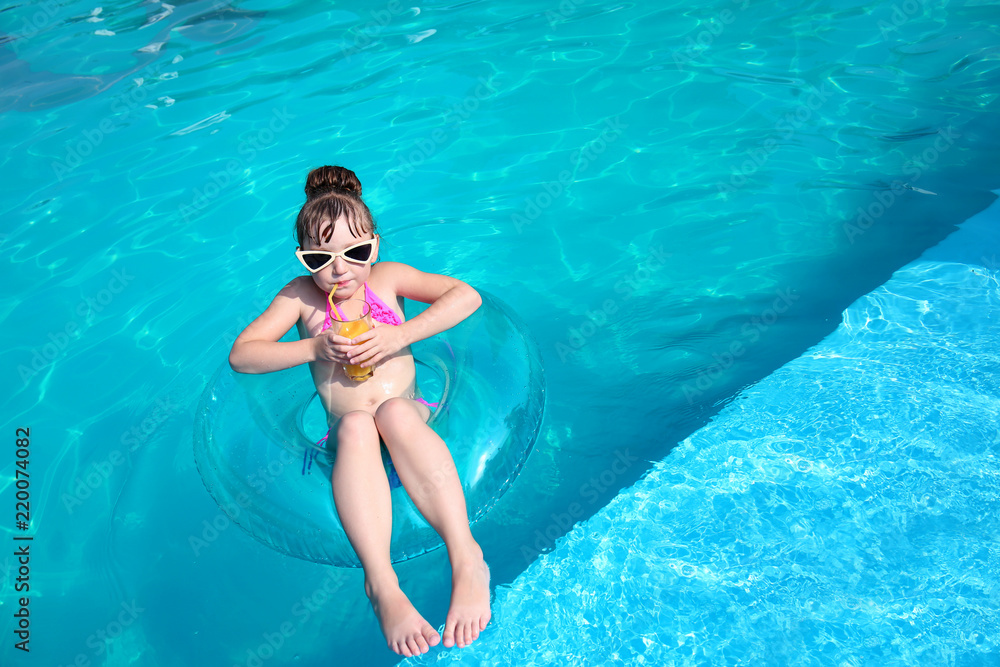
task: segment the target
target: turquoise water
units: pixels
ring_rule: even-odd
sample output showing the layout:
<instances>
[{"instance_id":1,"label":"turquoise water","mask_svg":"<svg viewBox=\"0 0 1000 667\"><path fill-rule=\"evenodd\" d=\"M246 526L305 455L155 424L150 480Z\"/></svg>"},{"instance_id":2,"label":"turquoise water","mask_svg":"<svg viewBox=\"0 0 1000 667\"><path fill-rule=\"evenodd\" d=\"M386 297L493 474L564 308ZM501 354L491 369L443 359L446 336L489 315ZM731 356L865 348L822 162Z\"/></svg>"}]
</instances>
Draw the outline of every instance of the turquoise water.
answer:
<instances>
[{"instance_id":1,"label":"turquoise water","mask_svg":"<svg viewBox=\"0 0 1000 667\"><path fill-rule=\"evenodd\" d=\"M996 326L1000 313L1000 207L997 203L845 310L841 324L830 336L747 390L646 473L645 477L572 531L498 594L488 638L462 655L442 652L422 659L421 663L508 664L507 655L520 665L574 664L995 665L1000 655L997 628L1000 623L996 504L1000 495L1000 359Z\"/></svg>"},{"instance_id":2,"label":"turquoise water","mask_svg":"<svg viewBox=\"0 0 1000 667\"><path fill-rule=\"evenodd\" d=\"M554 569L544 557L576 523L634 496L619 493L643 477L698 495L711 482L741 492L740 480L723 474L728 454L694 433L754 385L834 331L846 309L996 199L998 16L996 3L793 3L715 2L698 6L567 3L382 4L154 3L19 5L0 12L0 126L3 136L3 346L5 432L31 427L31 656L12 649L13 558L4 556L2 657L29 664L239 665L391 664L356 573L281 556L225 522L195 468L192 444L195 404L238 333L298 271L291 231L307 169L330 162L355 169L383 232L387 257L458 277L501 297L527 322L542 352L548 392L542 432L518 480L477 528L502 598L525 585L543 597L575 590L581 567ZM704 618L698 641L712 650L673 660L721 665L746 660L825 664L819 635L770 634L775 650L764 656L736 640L720 654L727 618L745 619L765 593L755 588ZM943 554L934 536L945 536L977 556L950 563L959 582L995 570L996 545L945 509L925 529L928 553ZM448 562L440 550L399 567L402 586L433 624L442 624L448 601ZM669 607L622 630L602 623L587 632L599 646L662 644L673 612ZM684 522L693 508L678 495L642 520L691 528L684 538L694 551L711 548L713 537ZM508 613L465 659L483 665L525 654L506 638ZM625 610L650 591L678 592L667 573L619 580ZM15 453L1 461L4 541L14 544ZM630 544L609 538L609 550L589 567L626 574ZM816 410L804 381L791 379L781 402L792 415ZM964 614L971 592L950 588L932 603L943 618ZM679 466L704 444L703 476L683 483L658 471ZM996 646L950 644L952 664L981 664ZM885 574L887 596L920 595L920 585ZM901 631L904 644L935 621L923 615ZM833 576L806 559L794 562L803 578ZM990 488L969 486L985 512L996 504ZM894 648L853 659L908 659L896 643ZM548 662L582 661L555 646ZM850 552L864 563L871 544L860 539ZM885 410L905 413L908 397L896 395ZM826 520L821 507L796 540ZM790 513L769 519L787 527L803 519ZM813 443L840 452L832 436Z\"/></svg>"}]
</instances>

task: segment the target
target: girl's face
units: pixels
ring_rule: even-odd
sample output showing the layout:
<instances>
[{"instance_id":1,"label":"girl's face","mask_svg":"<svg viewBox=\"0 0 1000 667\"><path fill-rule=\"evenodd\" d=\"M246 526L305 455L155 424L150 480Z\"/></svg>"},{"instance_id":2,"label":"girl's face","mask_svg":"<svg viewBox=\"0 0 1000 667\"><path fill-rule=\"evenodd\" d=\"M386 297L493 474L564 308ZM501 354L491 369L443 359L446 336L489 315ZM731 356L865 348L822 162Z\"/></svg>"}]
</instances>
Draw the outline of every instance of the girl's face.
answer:
<instances>
[{"instance_id":1,"label":"girl's face","mask_svg":"<svg viewBox=\"0 0 1000 667\"><path fill-rule=\"evenodd\" d=\"M361 262L345 259L344 254L334 258L332 263L311 275L317 286L325 292L336 292L336 297L340 299L350 298L367 280L370 274L372 263L377 260L379 238L370 232L361 237L354 236L348 221L341 216L335 223L325 220L320 223L317 236L323 239L332 223L333 229L330 239L318 245L310 238L302 250L320 250L340 253L366 240L375 239L368 261Z\"/></svg>"}]
</instances>

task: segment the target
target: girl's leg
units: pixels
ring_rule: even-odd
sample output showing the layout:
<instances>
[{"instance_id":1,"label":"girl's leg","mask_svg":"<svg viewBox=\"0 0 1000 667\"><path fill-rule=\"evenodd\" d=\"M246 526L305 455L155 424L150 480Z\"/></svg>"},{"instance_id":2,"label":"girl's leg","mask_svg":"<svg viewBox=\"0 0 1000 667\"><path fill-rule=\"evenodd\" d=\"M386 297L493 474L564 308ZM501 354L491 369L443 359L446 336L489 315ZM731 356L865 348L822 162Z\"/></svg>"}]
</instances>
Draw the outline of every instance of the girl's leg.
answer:
<instances>
[{"instance_id":1,"label":"girl's leg","mask_svg":"<svg viewBox=\"0 0 1000 667\"><path fill-rule=\"evenodd\" d=\"M422 514L444 539L452 568L452 596L444 633L444 645L464 647L477 638L489 621L491 614L489 606L489 572L483 559L482 551L471 534L464 495L454 462L445 443L426 423L429 413L428 408L410 399L394 398L382 403L376 411L375 422L386 444L401 482Z\"/></svg>"},{"instance_id":2,"label":"girl's leg","mask_svg":"<svg viewBox=\"0 0 1000 667\"><path fill-rule=\"evenodd\" d=\"M428 652L428 645L436 645L441 637L415 609L400 589L390 561L391 513L390 487L381 460L379 435L372 414L356 410L343 416L337 426L337 448L332 477L333 490L336 509L349 540L357 554L365 572L365 588L388 644L393 651L408 657Z\"/></svg>"}]
</instances>

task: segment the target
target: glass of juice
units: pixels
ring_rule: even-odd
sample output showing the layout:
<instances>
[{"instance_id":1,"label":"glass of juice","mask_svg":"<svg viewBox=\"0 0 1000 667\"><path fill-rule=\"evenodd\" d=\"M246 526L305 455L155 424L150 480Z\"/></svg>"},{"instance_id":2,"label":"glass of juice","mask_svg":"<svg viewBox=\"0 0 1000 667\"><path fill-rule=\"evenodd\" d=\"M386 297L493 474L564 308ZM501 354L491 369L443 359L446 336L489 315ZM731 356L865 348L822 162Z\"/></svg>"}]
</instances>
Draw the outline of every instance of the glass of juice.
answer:
<instances>
[{"instance_id":1,"label":"glass of juice","mask_svg":"<svg viewBox=\"0 0 1000 667\"><path fill-rule=\"evenodd\" d=\"M349 299L336 304L338 314L342 319L339 323L334 321L334 326L339 325L338 335L348 338L354 338L368 331L372 328L370 305L366 301L358 299ZM357 382L362 382L373 377L374 367L363 368L355 363L343 367L348 378Z\"/></svg>"}]
</instances>

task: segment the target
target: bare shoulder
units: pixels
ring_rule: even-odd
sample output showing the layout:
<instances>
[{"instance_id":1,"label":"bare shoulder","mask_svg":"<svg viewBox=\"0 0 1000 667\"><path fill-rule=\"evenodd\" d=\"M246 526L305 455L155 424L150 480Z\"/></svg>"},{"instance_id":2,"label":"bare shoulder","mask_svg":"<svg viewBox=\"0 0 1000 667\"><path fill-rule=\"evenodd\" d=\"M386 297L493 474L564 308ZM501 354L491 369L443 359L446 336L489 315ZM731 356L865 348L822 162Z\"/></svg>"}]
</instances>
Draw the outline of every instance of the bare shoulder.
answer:
<instances>
[{"instance_id":1,"label":"bare shoulder","mask_svg":"<svg viewBox=\"0 0 1000 667\"><path fill-rule=\"evenodd\" d=\"M278 293L276 297L281 297L301 300L316 291L315 284L309 276L298 276L286 284Z\"/></svg>"},{"instance_id":2,"label":"bare shoulder","mask_svg":"<svg viewBox=\"0 0 1000 667\"><path fill-rule=\"evenodd\" d=\"M407 269L413 269L408 265L403 263L390 261L381 261L372 265L369 281L374 282L384 283L388 286L394 285L399 279L407 273Z\"/></svg>"},{"instance_id":3,"label":"bare shoulder","mask_svg":"<svg viewBox=\"0 0 1000 667\"><path fill-rule=\"evenodd\" d=\"M381 290L396 296L427 303L431 303L442 294L462 282L449 276L425 272L407 264L399 262L380 262L373 265L370 280L375 291Z\"/></svg>"},{"instance_id":4,"label":"bare shoulder","mask_svg":"<svg viewBox=\"0 0 1000 667\"><path fill-rule=\"evenodd\" d=\"M372 291L387 304L394 304L399 313L403 312L402 300L398 292L398 286L401 279L399 267L407 266L397 262L382 261L372 265L367 283Z\"/></svg>"},{"instance_id":5,"label":"bare shoulder","mask_svg":"<svg viewBox=\"0 0 1000 667\"><path fill-rule=\"evenodd\" d=\"M278 340L294 326L308 311L310 302L315 301L315 287L310 277L300 276L287 283L275 296L269 305L239 336L237 340Z\"/></svg>"}]
</instances>

